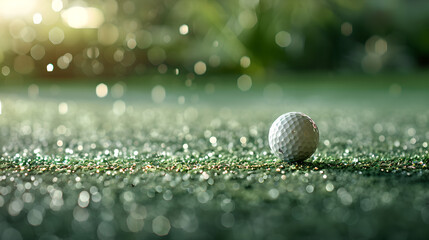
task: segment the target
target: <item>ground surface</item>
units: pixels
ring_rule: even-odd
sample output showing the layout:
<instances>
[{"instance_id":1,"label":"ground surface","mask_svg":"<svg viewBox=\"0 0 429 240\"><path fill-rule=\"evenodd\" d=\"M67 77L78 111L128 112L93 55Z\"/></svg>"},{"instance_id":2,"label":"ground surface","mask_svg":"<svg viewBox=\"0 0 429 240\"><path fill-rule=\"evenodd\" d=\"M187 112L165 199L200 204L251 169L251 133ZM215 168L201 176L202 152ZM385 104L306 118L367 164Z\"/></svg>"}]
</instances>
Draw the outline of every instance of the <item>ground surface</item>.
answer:
<instances>
[{"instance_id":1,"label":"ground surface","mask_svg":"<svg viewBox=\"0 0 429 240\"><path fill-rule=\"evenodd\" d=\"M44 82L35 87L5 85L0 88L1 113L0 122L0 239L136 239L165 237L172 239L348 239L426 239L429 233L429 150L429 84L425 82L426 74L377 77L323 76L286 77L284 82L273 80L268 85L255 81L251 90L244 93L237 90L233 76L219 84L215 78L184 84L160 79L141 85L124 80L126 87L123 96L119 86L109 82L110 92L105 99L96 98L95 84L82 84ZM320 133L320 145L313 157L300 164L289 164L276 160L269 150L267 135L270 125L278 115L289 111L302 111L312 117L318 125ZM165 100L159 90L151 92L155 85L164 86Z\"/></svg>"}]
</instances>

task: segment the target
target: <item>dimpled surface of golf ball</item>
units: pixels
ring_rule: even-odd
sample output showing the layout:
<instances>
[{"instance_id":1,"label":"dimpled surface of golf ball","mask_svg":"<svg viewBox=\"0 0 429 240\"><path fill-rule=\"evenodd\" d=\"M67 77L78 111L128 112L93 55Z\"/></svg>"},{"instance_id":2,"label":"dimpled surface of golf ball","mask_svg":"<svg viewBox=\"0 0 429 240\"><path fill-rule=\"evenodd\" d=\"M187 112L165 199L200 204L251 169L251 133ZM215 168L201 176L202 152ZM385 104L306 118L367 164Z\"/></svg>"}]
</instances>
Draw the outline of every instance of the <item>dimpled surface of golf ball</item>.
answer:
<instances>
[{"instance_id":1,"label":"dimpled surface of golf ball","mask_svg":"<svg viewBox=\"0 0 429 240\"><path fill-rule=\"evenodd\" d=\"M319 131L314 121L308 116L299 112L290 112L282 115L274 121L269 131L269 144L272 151L277 157L286 161L294 162L297 161L302 161L310 157L315 151L318 145L319 139Z\"/></svg>"}]
</instances>

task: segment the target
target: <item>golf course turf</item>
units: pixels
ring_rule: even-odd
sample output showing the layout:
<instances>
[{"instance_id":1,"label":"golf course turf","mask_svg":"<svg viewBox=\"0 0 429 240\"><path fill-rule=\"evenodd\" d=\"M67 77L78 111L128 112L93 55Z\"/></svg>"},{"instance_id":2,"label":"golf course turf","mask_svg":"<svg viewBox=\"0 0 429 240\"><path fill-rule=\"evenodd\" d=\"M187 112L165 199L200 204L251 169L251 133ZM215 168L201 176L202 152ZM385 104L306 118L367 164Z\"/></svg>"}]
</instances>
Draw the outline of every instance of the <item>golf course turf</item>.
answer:
<instances>
[{"instance_id":1,"label":"golf course turf","mask_svg":"<svg viewBox=\"0 0 429 240\"><path fill-rule=\"evenodd\" d=\"M106 98L96 97L95 90L96 82L74 84L70 82L53 85L46 81L32 87L28 97L28 83L21 86L4 84L0 89L1 112L0 117L0 239L143 239L147 238L194 239L426 239L429 233L429 101L427 73L410 75L374 76L323 75L321 80L313 76L276 76L287 81L255 82L250 90L242 93L236 86L236 77L228 76L218 83L215 79L198 79L186 84L180 80L156 78L145 84L138 84L136 79L105 82L111 91L116 84L122 84L125 94L114 97L110 91ZM315 154L304 162L295 163L281 162L270 152L267 138L269 126L281 113L299 111L307 114L317 123L320 133L320 142Z\"/></svg>"}]
</instances>

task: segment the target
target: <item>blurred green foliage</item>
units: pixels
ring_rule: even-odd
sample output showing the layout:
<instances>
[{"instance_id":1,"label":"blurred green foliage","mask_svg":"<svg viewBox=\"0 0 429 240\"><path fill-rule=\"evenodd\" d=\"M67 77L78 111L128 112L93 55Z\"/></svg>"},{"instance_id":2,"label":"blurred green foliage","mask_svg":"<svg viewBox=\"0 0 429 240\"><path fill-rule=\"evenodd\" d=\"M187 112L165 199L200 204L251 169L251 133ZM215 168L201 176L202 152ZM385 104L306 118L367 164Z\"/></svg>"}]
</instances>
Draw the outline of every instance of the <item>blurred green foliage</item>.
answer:
<instances>
[{"instance_id":1,"label":"blurred green foliage","mask_svg":"<svg viewBox=\"0 0 429 240\"><path fill-rule=\"evenodd\" d=\"M1 77L29 75L38 76L93 76L97 75L116 76L139 74L150 72L190 74L231 73L261 74L289 70L306 71L310 70L361 71L372 73L391 70L408 71L427 67L429 60L429 2L422 0L407 1L403 0L360 0L356 1L334 0L227 0L218 1L198 0L121 1L111 0L104 1L40 0L33 10L11 16L5 10L0 13L0 63ZM83 16L68 20L66 14L72 7L80 7ZM0 1L4 10L12 2L23 3L27 0ZM73 26L87 16L88 23L77 28ZM100 13L102 18L98 19L89 14L94 9ZM81 9L86 9L89 16Z\"/></svg>"}]
</instances>

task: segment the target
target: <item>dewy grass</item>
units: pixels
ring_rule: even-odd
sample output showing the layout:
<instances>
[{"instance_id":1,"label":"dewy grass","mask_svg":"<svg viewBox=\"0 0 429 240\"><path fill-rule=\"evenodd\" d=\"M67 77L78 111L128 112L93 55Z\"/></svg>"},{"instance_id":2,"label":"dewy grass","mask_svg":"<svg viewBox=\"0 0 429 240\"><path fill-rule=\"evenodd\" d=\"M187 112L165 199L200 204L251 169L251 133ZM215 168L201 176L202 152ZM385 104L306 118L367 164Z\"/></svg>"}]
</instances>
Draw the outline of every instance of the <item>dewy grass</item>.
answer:
<instances>
[{"instance_id":1,"label":"dewy grass","mask_svg":"<svg viewBox=\"0 0 429 240\"><path fill-rule=\"evenodd\" d=\"M212 95L206 102L202 91L198 104L168 102L164 105L141 103L137 96L118 100L65 99L60 97L32 99L10 94L2 96L2 114L0 118L0 237L6 239L121 239L154 238L165 235L173 239L280 239L289 238L344 239L402 238L424 239L429 231L429 173L428 168L429 112L411 98L394 105L378 102L369 104L356 98L344 102L334 96L292 97L280 99L270 99L254 93L241 97L225 93L217 99ZM320 146L312 158L297 164L291 164L277 160L269 150L267 135L272 121L283 112L297 110L308 113L318 125L320 132ZM193 100L194 91L184 98ZM379 90L375 93L385 97L385 92Z\"/></svg>"}]
</instances>

